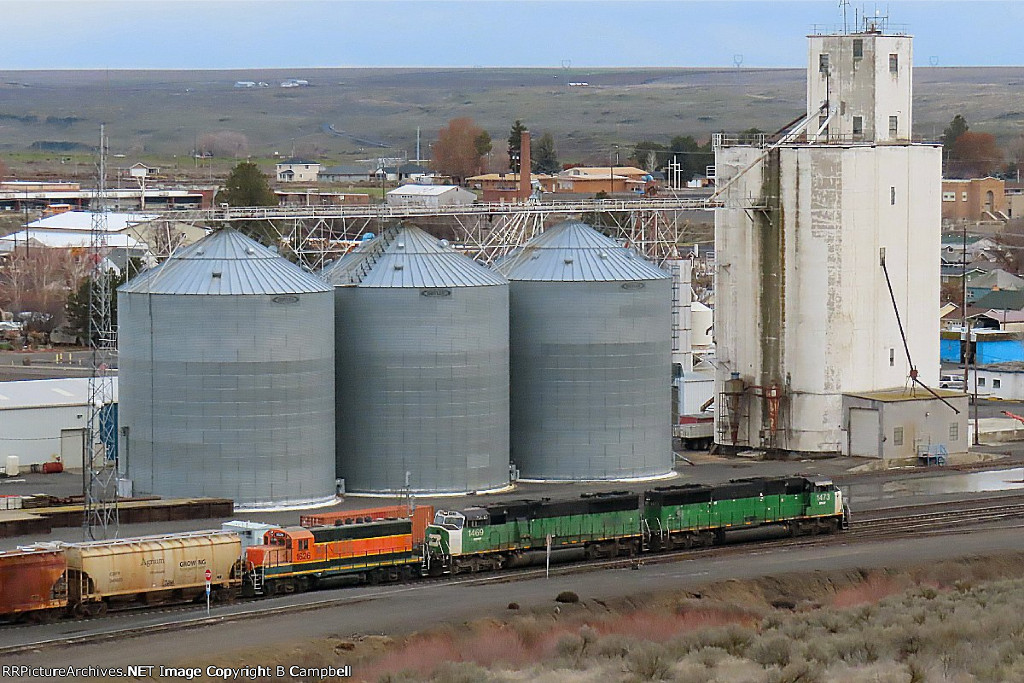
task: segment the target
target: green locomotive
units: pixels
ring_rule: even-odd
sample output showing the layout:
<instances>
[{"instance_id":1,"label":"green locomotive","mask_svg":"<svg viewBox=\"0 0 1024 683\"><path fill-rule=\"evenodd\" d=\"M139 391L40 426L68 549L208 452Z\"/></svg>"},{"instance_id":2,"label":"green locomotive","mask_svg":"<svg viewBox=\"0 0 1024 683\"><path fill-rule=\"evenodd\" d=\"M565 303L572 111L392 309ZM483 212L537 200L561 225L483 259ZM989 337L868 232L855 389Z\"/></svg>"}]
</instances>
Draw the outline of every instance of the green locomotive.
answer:
<instances>
[{"instance_id":1,"label":"green locomotive","mask_svg":"<svg viewBox=\"0 0 1024 683\"><path fill-rule=\"evenodd\" d=\"M512 565L533 553L580 548L587 559L719 543L730 530L782 524L794 535L813 533L832 533L846 526L849 514L840 490L830 481L799 478L735 480L720 486L688 485L655 488L640 495L624 492L587 494L570 501L526 500L435 513L434 523L427 526L423 552L425 569L432 574L490 570Z\"/></svg>"}]
</instances>

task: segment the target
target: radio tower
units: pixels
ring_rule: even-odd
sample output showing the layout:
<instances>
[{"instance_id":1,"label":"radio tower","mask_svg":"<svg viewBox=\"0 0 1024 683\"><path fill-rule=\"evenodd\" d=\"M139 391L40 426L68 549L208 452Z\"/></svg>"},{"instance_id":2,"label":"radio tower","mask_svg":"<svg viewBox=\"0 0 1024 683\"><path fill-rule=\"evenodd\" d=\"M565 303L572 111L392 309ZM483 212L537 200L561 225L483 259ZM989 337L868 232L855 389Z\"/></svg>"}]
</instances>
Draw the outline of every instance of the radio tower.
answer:
<instances>
[{"instance_id":1,"label":"radio tower","mask_svg":"<svg viewBox=\"0 0 1024 683\"><path fill-rule=\"evenodd\" d=\"M116 422L114 416L114 395L111 365L116 349L116 333L111 314L112 289L111 280L103 265L107 252L106 164L107 146L105 127L100 125L100 152L98 186L92 218L89 251L91 286L89 292L89 341L92 351L87 430L83 458L83 533L86 540L106 539L110 535L117 536L119 524L117 497L118 479L118 460L116 454Z\"/></svg>"}]
</instances>

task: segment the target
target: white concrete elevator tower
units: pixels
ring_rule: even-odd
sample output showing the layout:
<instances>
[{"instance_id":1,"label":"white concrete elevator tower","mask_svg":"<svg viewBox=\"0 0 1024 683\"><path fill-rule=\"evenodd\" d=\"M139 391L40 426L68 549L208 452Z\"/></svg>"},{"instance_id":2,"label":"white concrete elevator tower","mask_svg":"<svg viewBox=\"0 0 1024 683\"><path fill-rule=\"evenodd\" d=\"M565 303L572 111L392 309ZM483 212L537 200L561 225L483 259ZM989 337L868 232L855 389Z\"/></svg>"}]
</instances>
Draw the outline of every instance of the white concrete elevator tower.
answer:
<instances>
[{"instance_id":1,"label":"white concrete elevator tower","mask_svg":"<svg viewBox=\"0 0 1024 683\"><path fill-rule=\"evenodd\" d=\"M933 383L939 375L938 326L941 154L938 144L911 142L911 36L886 34L870 25L861 33L809 36L807 119L775 140L716 137L716 175L723 208L716 211L716 343L719 355L716 382L716 442L726 445L816 453L851 453L850 410L844 407L844 396L893 389L910 394L910 368L881 262L883 254L913 362L925 383ZM876 420L867 430L867 451L876 443L879 457L886 439L885 425ZM931 396L918 386L916 394Z\"/></svg>"}]
</instances>

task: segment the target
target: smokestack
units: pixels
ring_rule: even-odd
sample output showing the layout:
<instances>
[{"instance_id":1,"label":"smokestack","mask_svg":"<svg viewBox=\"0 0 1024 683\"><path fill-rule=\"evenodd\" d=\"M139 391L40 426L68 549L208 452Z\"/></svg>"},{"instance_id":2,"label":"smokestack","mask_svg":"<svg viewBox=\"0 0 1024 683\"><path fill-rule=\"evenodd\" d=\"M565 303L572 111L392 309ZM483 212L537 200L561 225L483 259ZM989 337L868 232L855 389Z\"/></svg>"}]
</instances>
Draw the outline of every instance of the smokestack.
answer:
<instances>
[{"instance_id":1,"label":"smokestack","mask_svg":"<svg viewBox=\"0 0 1024 683\"><path fill-rule=\"evenodd\" d=\"M527 201L531 194L531 165L530 134L528 130L523 130L521 138L520 163L519 196L519 200L523 202Z\"/></svg>"}]
</instances>

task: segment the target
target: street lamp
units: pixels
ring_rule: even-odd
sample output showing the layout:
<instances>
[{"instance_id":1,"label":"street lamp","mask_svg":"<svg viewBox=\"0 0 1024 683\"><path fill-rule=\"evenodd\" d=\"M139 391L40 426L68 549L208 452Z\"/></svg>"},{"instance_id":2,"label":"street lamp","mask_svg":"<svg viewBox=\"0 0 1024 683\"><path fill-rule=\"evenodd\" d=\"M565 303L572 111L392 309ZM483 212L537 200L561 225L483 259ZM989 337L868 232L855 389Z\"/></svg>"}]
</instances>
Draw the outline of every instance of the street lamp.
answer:
<instances>
[{"instance_id":1,"label":"street lamp","mask_svg":"<svg viewBox=\"0 0 1024 683\"><path fill-rule=\"evenodd\" d=\"M614 166L610 163L609 172L609 196L614 192L614 168L619 164L619 156L618 145L614 143ZM612 156L610 153L610 162Z\"/></svg>"}]
</instances>

